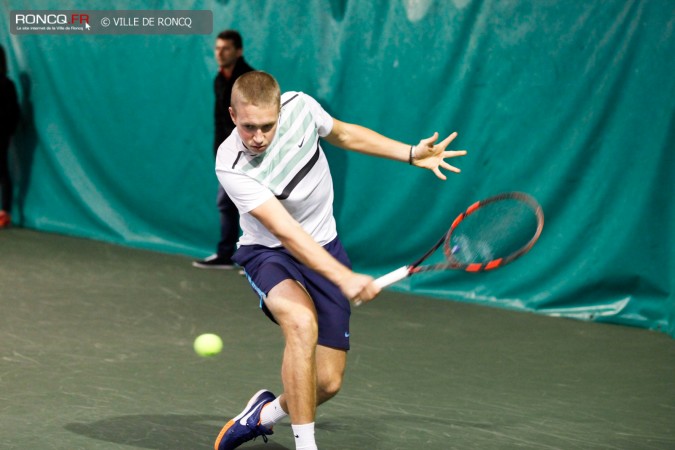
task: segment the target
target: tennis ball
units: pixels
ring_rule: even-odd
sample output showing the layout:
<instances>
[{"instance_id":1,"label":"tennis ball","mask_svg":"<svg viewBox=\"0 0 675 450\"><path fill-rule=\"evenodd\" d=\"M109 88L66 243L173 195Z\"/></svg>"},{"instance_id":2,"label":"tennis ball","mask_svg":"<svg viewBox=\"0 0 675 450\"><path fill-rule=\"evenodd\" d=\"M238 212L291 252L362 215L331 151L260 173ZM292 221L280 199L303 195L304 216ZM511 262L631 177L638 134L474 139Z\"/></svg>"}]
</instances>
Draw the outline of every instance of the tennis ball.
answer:
<instances>
[{"instance_id":1,"label":"tennis ball","mask_svg":"<svg viewBox=\"0 0 675 450\"><path fill-rule=\"evenodd\" d=\"M222 339L217 335L208 333L200 335L196 338L193 345L195 352L199 355L203 357L208 357L213 356L217 354L222 350L223 346Z\"/></svg>"}]
</instances>

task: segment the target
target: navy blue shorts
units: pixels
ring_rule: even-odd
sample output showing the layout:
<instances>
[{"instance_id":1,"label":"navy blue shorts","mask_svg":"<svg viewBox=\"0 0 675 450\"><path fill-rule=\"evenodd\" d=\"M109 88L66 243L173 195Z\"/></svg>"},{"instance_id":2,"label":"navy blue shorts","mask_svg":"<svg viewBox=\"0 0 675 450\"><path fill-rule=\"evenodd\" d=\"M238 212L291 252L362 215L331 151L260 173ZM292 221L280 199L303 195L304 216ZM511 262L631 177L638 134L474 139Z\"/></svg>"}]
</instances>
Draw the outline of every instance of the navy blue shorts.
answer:
<instances>
[{"instance_id":1,"label":"navy blue shorts","mask_svg":"<svg viewBox=\"0 0 675 450\"><path fill-rule=\"evenodd\" d=\"M271 248L259 245L243 245L238 249L233 257L234 261L245 269L246 275L253 289L260 298L260 307L271 320L276 321L265 305L264 301L270 290L283 281L287 279L295 280L301 283L309 294L314 303L318 318L318 344L329 347L340 349L349 350L349 320L351 312L349 302L336 285L301 263L283 247ZM330 254L347 267L351 268L351 263L338 237L323 247Z\"/></svg>"}]
</instances>

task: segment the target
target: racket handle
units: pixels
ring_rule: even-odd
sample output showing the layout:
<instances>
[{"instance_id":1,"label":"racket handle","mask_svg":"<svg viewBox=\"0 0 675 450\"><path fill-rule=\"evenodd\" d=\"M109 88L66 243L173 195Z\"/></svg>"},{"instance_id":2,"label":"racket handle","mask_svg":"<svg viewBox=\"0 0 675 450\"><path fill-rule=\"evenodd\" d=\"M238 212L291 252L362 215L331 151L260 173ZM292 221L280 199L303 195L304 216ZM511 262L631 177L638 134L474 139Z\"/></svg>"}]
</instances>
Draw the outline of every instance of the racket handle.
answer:
<instances>
[{"instance_id":1,"label":"racket handle","mask_svg":"<svg viewBox=\"0 0 675 450\"><path fill-rule=\"evenodd\" d=\"M380 277L374 280L373 283L380 287L382 289L395 283L405 278L409 275L409 266L404 266ZM362 304L361 300L354 301L354 305L358 307Z\"/></svg>"},{"instance_id":2,"label":"racket handle","mask_svg":"<svg viewBox=\"0 0 675 450\"><path fill-rule=\"evenodd\" d=\"M381 288L387 287L405 278L409 275L409 266L404 266L380 277L374 280L374 283Z\"/></svg>"}]
</instances>

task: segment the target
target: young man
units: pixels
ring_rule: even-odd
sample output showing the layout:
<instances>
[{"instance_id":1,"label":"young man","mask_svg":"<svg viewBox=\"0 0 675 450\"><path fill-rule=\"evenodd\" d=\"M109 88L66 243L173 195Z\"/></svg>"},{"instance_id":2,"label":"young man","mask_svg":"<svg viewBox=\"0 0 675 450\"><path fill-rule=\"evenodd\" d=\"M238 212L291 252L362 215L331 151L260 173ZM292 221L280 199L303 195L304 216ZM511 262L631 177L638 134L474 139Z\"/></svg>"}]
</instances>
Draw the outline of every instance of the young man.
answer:
<instances>
[{"instance_id":1,"label":"young man","mask_svg":"<svg viewBox=\"0 0 675 450\"><path fill-rule=\"evenodd\" d=\"M240 77L234 85L230 112L237 129L219 148L216 163L216 172L221 183L238 208L243 232L234 260L243 267L265 313L281 327L285 340L282 368L283 393L277 397L267 390L257 392L242 412L223 427L215 443L215 450L228 450L256 437L272 434L272 425L290 414L297 449L316 449L314 426L316 406L336 395L341 386L349 343L350 300L368 302L380 292L371 277L351 272L349 261L338 237L332 211L333 189L327 161L320 145L320 137L339 147L401 161L432 170L439 178L446 179L440 168L456 172L460 170L446 163L445 158L465 155L466 151L444 151L456 133L436 145L437 133L413 146L397 142L361 126L345 123L333 118L311 97L299 92L288 92L282 96L275 78L263 72L250 72Z\"/></svg>"},{"instance_id":2,"label":"young man","mask_svg":"<svg viewBox=\"0 0 675 450\"><path fill-rule=\"evenodd\" d=\"M215 104L214 112L215 124L215 132L213 150L215 155L219 146L235 129L229 111L232 87L239 75L255 70L246 63L243 54L243 43L241 35L236 30L226 30L218 34L215 45L214 54L220 70L214 80ZM232 256L234 252L239 235L239 217L237 209L219 184L217 199L221 227L220 232L220 240L217 246L216 253L202 260L194 261L193 266L200 268L227 269L233 268Z\"/></svg>"}]
</instances>

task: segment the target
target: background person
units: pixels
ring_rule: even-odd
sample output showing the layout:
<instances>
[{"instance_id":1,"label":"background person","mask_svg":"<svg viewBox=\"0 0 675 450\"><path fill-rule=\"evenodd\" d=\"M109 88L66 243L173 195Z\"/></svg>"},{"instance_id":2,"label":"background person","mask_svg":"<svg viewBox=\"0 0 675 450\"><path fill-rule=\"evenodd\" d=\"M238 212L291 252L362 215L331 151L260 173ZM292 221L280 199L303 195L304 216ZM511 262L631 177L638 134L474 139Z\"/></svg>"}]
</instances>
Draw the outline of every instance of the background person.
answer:
<instances>
[{"instance_id":1,"label":"background person","mask_svg":"<svg viewBox=\"0 0 675 450\"><path fill-rule=\"evenodd\" d=\"M4 228L10 225L13 197L13 187L9 169L9 150L10 140L15 131L18 124L20 114L16 89L14 84L7 76L7 63L4 48L0 45L0 189L1 193L0 216L0 228Z\"/></svg>"},{"instance_id":2,"label":"background person","mask_svg":"<svg viewBox=\"0 0 675 450\"><path fill-rule=\"evenodd\" d=\"M213 147L214 157L220 145L233 131L234 127L229 111L232 87L239 75L255 70L246 63L243 54L243 42L240 34L234 30L225 30L218 34L215 44L214 53L219 69L214 81L215 103L214 113L215 121L215 133ZM193 262L193 266L201 268L228 269L233 268L232 256L236 248L236 244L239 236L239 217L237 209L219 183L217 198L217 203L220 219L220 240L217 245L216 252L207 258Z\"/></svg>"}]
</instances>

